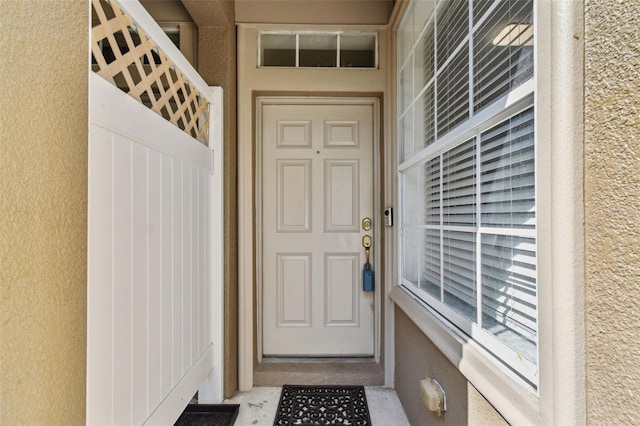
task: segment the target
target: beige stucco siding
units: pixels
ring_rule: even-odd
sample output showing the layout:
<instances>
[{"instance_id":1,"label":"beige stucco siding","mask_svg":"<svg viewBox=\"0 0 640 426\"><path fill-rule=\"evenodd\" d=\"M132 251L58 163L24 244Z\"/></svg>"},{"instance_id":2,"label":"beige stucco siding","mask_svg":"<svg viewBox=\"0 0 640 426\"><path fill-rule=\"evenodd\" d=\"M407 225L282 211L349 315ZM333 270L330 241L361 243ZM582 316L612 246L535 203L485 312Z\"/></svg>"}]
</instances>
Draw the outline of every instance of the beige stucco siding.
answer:
<instances>
[{"instance_id":1,"label":"beige stucco siding","mask_svg":"<svg viewBox=\"0 0 640 426\"><path fill-rule=\"evenodd\" d=\"M406 315L401 309L396 307L395 312L395 380L396 390L408 417L412 425L491 425L495 426L506 425L505 421L487 401L466 379L459 371ZM435 379L444 387L447 397L447 412L442 416L438 417L436 413L430 412L422 400L420 392L420 380L427 377Z\"/></svg>"},{"instance_id":2,"label":"beige stucco siding","mask_svg":"<svg viewBox=\"0 0 640 426\"><path fill-rule=\"evenodd\" d=\"M302 1L272 0L267 1L261 0L235 0L236 22L241 23L292 24L352 25L373 24L383 25L387 23L389 15L393 7L393 0L374 0L370 1L354 0L306 0Z\"/></svg>"},{"instance_id":3,"label":"beige stucco siding","mask_svg":"<svg viewBox=\"0 0 640 426\"><path fill-rule=\"evenodd\" d=\"M52 0L36 4L31 1L1 0L0 5L0 25L3 33L0 39L0 109L1 150L0 162L0 425L83 424L85 419L87 191L87 126L88 1Z\"/></svg>"},{"instance_id":4,"label":"beige stucco siding","mask_svg":"<svg viewBox=\"0 0 640 426\"><path fill-rule=\"evenodd\" d=\"M634 1L619 2L598 0L587 2L585 12L585 203L587 353L587 416L591 424L640 424L640 317L638 304L640 300L640 35L638 29L640 2Z\"/></svg>"},{"instance_id":5,"label":"beige stucco siding","mask_svg":"<svg viewBox=\"0 0 640 426\"><path fill-rule=\"evenodd\" d=\"M224 319L224 336L225 341L224 354L224 397L231 397L237 389L238 366L238 336L237 243L238 239L237 226L237 183L236 90L236 27L232 24L219 26L207 25L198 27L198 71L209 85L220 86L224 89L224 187L225 195L224 218L224 266L225 270L224 301L225 310ZM221 7L226 9L228 14L233 14L233 2L220 1Z\"/></svg>"}]
</instances>

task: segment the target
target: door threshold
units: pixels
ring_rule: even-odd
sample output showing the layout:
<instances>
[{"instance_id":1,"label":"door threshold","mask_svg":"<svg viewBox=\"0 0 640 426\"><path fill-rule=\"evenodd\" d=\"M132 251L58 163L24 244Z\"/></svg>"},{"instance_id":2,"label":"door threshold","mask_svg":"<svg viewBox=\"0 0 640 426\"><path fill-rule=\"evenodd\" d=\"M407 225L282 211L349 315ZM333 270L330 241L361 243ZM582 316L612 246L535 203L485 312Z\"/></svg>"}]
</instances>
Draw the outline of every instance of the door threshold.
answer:
<instances>
[{"instance_id":1,"label":"door threshold","mask_svg":"<svg viewBox=\"0 0 640 426\"><path fill-rule=\"evenodd\" d=\"M281 364L288 363L375 363L375 359L373 356L363 357L289 357L267 356L263 356L261 363L277 363Z\"/></svg>"},{"instance_id":2,"label":"door threshold","mask_svg":"<svg viewBox=\"0 0 640 426\"><path fill-rule=\"evenodd\" d=\"M288 384L333 385L339 384L352 385L381 386L385 383L383 365L374 361L370 356L366 358L263 358L262 362L255 367L253 377L253 386L281 386Z\"/></svg>"}]
</instances>

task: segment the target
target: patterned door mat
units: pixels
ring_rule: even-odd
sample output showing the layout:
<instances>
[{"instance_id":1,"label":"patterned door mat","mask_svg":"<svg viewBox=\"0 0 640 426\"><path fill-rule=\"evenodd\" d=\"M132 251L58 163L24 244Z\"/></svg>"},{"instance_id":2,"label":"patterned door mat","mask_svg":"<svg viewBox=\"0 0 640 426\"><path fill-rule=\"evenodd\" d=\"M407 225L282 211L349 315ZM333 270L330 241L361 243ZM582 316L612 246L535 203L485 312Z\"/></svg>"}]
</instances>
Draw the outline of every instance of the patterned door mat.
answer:
<instances>
[{"instance_id":1,"label":"patterned door mat","mask_svg":"<svg viewBox=\"0 0 640 426\"><path fill-rule=\"evenodd\" d=\"M372 425L366 399L364 386L322 386L284 385L273 426L291 425Z\"/></svg>"}]
</instances>

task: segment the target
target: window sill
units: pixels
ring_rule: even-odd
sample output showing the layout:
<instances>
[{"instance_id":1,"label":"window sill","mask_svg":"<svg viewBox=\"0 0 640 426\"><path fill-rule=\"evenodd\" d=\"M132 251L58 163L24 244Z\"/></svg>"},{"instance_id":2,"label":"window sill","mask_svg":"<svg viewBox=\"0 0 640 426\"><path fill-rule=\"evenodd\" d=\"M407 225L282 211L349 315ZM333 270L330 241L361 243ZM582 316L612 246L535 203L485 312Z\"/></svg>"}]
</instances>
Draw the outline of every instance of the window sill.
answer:
<instances>
[{"instance_id":1,"label":"window sill","mask_svg":"<svg viewBox=\"0 0 640 426\"><path fill-rule=\"evenodd\" d=\"M388 295L392 300L436 346L460 372L496 409L510 424L541 424L539 399L520 383L517 378L504 367L495 362L489 354L481 347L458 331L448 326L426 305L399 286L395 286Z\"/></svg>"}]
</instances>

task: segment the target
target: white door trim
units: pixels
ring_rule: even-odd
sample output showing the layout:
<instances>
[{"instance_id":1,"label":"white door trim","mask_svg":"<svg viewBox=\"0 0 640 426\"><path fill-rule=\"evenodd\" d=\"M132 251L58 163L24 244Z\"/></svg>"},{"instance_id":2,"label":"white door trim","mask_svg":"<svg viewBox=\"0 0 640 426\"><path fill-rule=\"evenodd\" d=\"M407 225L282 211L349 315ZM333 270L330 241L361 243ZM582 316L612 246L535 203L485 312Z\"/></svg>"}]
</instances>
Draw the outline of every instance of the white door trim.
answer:
<instances>
[{"instance_id":1,"label":"white door trim","mask_svg":"<svg viewBox=\"0 0 640 426\"><path fill-rule=\"evenodd\" d=\"M262 358L262 249L261 227L262 203L261 182L262 140L262 110L265 105L282 104L298 104L302 103L313 104L372 105L374 133L373 153L374 193L374 225L377 230L376 236L380 236L384 233L382 215L381 194L383 181L380 160L380 99L376 97L353 97L263 96L256 98L255 122L253 127L255 138L254 153L242 148L243 153L239 153L239 189L243 192L239 209L239 312L239 387L240 391L249 390L253 387L253 363L256 356L259 363ZM382 274L377 272L374 313L374 356L377 363L380 359L381 335L381 302L385 287ZM373 253L374 270L381 271L381 253L384 248L378 243ZM250 189L255 188L255 197ZM253 258L253 247L255 247L255 258ZM256 291L254 304L254 282ZM253 227L255 232L248 233ZM254 323L258 328L254 330ZM257 346L254 350L254 341Z\"/></svg>"},{"instance_id":2,"label":"white door trim","mask_svg":"<svg viewBox=\"0 0 640 426\"><path fill-rule=\"evenodd\" d=\"M263 351L262 342L263 330L262 326L263 314L263 299L262 248L263 246L262 211L262 164L263 154L262 145L263 107L267 105L348 105L371 105L373 110L373 174L374 178L373 193L373 208L374 238L373 262L374 271L381 271L380 266L381 237L383 230L381 219L380 197L381 189L379 149L380 145L379 137L380 129L380 111L378 98L363 98L341 97L336 98L318 97L258 97L256 101L256 158L255 162L256 213L256 231L255 235L256 251L256 288L257 360L261 363ZM379 284L382 278L378 275L374 297L374 358L377 363L380 359L380 321L381 317L380 300L381 288Z\"/></svg>"}]
</instances>

